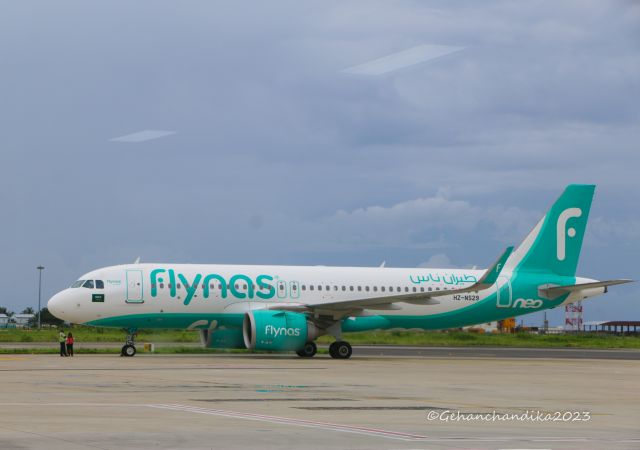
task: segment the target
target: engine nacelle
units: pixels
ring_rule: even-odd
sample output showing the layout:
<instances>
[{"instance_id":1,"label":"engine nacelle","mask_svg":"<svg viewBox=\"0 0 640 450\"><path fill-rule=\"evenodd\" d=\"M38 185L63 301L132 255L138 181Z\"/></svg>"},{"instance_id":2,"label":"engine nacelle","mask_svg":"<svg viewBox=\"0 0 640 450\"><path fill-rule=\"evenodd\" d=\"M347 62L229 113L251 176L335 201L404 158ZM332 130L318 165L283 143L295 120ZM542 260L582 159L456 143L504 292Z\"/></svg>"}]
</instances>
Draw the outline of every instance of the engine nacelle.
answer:
<instances>
[{"instance_id":1,"label":"engine nacelle","mask_svg":"<svg viewBox=\"0 0 640 450\"><path fill-rule=\"evenodd\" d=\"M204 348L211 348L240 349L245 348L244 346L243 333L241 328L221 328L212 330L208 329L203 329L199 330L201 343Z\"/></svg>"},{"instance_id":2,"label":"engine nacelle","mask_svg":"<svg viewBox=\"0 0 640 450\"><path fill-rule=\"evenodd\" d=\"M243 335L246 348L250 349L280 351L296 351L302 349L305 343L314 340L324 332L310 322L304 314L284 311L257 310L246 313L243 324Z\"/></svg>"}]
</instances>

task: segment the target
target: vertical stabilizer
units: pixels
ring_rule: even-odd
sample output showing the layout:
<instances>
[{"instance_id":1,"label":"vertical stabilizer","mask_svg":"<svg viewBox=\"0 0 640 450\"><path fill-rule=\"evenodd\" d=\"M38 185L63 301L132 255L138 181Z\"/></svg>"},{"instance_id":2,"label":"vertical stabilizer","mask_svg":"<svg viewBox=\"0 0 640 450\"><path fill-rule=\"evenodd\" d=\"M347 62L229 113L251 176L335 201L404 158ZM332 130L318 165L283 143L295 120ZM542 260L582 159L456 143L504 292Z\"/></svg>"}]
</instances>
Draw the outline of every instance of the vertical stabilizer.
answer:
<instances>
[{"instance_id":1,"label":"vertical stabilizer","mask_svg":"<svg viewBox=\"0 0 640 450\"><path fill-rule=\"evenodd\" d=\"M539 272L550 272L562 276L575 276L577 266L595 188L595 185L569 185L547 213L514 252L505 265L505 270Z\"/></svg>"}]
</instances>

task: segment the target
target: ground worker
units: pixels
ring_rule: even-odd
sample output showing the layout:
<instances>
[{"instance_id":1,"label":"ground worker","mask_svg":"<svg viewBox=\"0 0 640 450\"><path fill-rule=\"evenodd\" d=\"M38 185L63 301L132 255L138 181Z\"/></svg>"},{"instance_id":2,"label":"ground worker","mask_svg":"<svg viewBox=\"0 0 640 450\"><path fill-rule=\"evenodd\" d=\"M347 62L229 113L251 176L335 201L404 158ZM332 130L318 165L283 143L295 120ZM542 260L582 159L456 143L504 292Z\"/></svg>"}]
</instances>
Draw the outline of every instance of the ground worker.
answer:
<instances>
[{"instance_id":1,"label":"ground worker","mask_svg":"<svg viewBox=\"0 0 640 450\"><path fill-rule=\"evenodd\" d=\"M63 329L59 333L60 354L61 358L63 356L69 356L67 355L66 346L66 341L67 337Z\"/></svg>"}]
</instances>

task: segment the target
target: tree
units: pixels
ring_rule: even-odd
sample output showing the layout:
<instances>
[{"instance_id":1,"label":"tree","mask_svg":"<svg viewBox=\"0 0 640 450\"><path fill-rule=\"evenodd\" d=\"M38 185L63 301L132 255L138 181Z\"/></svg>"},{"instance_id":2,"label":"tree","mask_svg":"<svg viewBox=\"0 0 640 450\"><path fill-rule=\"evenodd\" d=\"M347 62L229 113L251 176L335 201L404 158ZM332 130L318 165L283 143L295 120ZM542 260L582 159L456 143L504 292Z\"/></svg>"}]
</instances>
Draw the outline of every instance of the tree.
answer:
<instances>
[{"instance_id":1,"label":"tree","mask_svg":"<svg viewBox=\"0 0 640 450\"><path fill-rule=\"evenodd\" d=\"M46 324L60 326L64 324L64 321L53 316L48 310L48 308L44 307L46 308L42 308L42 318L41 323ZM38 324L38 314L37 311L33 320L33 323Z\"/></svg>"},{"instance_id":2,"label":"tree","mask_svg":"<svg viewBox=\"0 0 640 450\"><path fill-rule=\"evenodd\" d=\"M12 316L14 314L13 312L8 310L8 308L0 306L0 314L6 314L8 316Z\"/></svg>"},{"instance_id":3,"label":"tree","mask_svg":"<svg viewBox=\"0 0 640 450\"><path fill-rule=\"evenodd\" d=\"M31 307L26 307L22 312L22 314L35 314L35 312L33 308Z\"/></svg>"}]
</instances>

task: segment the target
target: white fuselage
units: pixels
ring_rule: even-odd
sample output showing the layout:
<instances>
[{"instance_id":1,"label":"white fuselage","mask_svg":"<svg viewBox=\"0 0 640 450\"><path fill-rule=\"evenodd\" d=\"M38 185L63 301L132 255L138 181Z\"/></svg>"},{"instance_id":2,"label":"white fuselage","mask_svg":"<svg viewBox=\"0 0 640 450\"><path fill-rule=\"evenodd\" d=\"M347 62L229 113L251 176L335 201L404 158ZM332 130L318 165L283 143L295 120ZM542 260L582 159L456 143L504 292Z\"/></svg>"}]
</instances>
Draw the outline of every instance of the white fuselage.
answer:
<instances>
[{"instance_id":1,"label":"white fuselage","mask_svg":"<svg viewBox=\"0 0 640 450\"><path fill-rule=\"evenodd\" d=\"M73 323L86 323L110 317L131 315L164 313L171 314L241 314L252 309L272 308L281 305L326 303L380 297L390 297L404 294L459 289L472 285L482 274L482 270L368 268L309 266L275 266L160 264L138 264L107 267L87 273L79 279L101 281L104 288L77 287L64 290L50 300L49 307L52 313ZM384 311L385 315L418 315L442 313L461 308L482 299L479 293L464 294L438 297L438 304L424 305L400 303L395 310ZM93 294L104 294L103 301L92 301ZM489 289L481 293L483 298L496 290ZM379 309L361 314L380 314Z\"/></svg>"}]
</instances>

